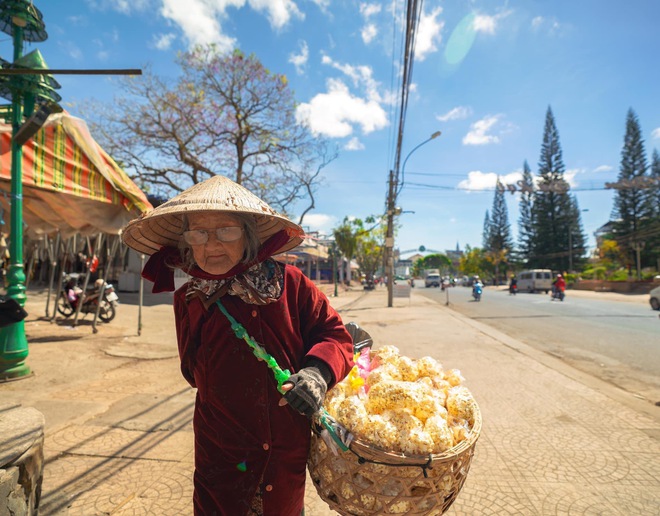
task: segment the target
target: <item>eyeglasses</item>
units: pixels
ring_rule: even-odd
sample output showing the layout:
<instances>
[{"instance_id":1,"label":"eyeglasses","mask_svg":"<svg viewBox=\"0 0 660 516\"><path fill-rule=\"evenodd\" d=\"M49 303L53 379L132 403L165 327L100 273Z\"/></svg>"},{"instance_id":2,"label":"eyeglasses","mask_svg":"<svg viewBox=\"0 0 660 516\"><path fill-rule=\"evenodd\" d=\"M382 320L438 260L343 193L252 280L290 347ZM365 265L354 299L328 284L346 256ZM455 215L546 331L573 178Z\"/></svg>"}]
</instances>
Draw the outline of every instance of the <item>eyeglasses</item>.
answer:
<instances>
[{"instance_id":1,"label":"eyeglasses","mask_svg":"<svg viewBox=\"0 0 660 516\"><path fill-rule=\"evenodd\" d=\"M196 229L185 231L183 233L183 237L186 243L190 245L201 245L207 243L209 239L209 233L215 233L216 239L222 242L232 242L237 240L242 236L243 228L238 226L230 226L211 229Z\"/></svg>"}]
</instances>

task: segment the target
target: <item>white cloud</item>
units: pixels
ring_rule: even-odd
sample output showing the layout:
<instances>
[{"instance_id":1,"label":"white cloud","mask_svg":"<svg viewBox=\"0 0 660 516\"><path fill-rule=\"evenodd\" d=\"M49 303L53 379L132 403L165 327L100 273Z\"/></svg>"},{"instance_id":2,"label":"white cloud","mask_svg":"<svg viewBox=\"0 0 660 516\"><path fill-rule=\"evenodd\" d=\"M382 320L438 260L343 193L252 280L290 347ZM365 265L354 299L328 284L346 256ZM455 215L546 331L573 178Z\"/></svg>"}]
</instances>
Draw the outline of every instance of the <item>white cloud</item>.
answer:
<instances>
[{"instance_id":1,"label":"white cloud","mask_svg":"<svg viewBox=\"0 0 660 516\"><path fill-rule=\"evenodd\" d=\"M496 25L496 21L495 17L491 16L483 15L476 15L473 22L473 27L476 32L482 32L488 34L495 34Z\"/></svg>"},{"instance_id":2,"label":"white cloud","mask_svg":"<svg viewBox=\"0 0 660 516\"><path fill-rule=\"evenodd\" d=\"M177 36L173 33L162 34L154 35L152 46L158 50L166 50L170 49L172 43Z\"/></svg>"},{"instance_id":3,"label":"white cloud","mask_svg":"<svg viewBox=\"0 0 660 516\"><path fill-rule=\"evenodd\" d=\"M365 147L363 143L356 137L353 137L348 141L344 147L344 149L348 151L352 151L363 150Z\"/></svg>"},{"instance_id":4,"label":"white cloud","mask_svg":"<svg viewBox=\"0 0 660 516\"><path fill-rule=\"evenodd\" d=\"M370 23L364 26L361 31L361 36L364 43L369 44L377 36L378 32L377 28L375 24Z\"/></svg>"},{"instance_id":5,"label":"white cloud","mask_svg":"<svg viewBox=\"0 0 660 516\"><path fill-rule=\"evenodd\" d=\"M333 228L337 225L338 220L335 216L331 215L316 213L309 213L304 216L302 224L304 229L311 232L316 231L322 234L328 235L332 233Z\"/></svg>"},{"instance_id":6,"label":"white cloud","mask_svg":"<svg viewBox=\"0 0 660 516\"><path fill-rule=\"evenodd\" d=\"M382 8L380 4L375 3L371 4L367 3L361 3L359 7L360 13L366 20L373 16L380 13Z\"/></svg>"},{"instance_id":7,"label":"white cloud","mask_svg":"<svg viewBox=\"0 0 660 516\"><path fill-rule=\"evenodd\" d=\"M499 121L501 115L490 115L472 124L468 133L461 142L465 145L482 145L494 143L499 143L500 141L499 137L488 133L490 131L494 128L495 124Z\"/></svg>"},{"instance_id":8,"label":"white cloud","mask_svg":"<svg viewBox=\"0 0 660 516\"><path fill-rule=\"evenodd\" d=\"M97 52L97 59L101 61L107 61L107 60L109 57L109 52L105 50L100 50L102 51Z\"/></svg>"},{"instance_id":9,"label":"white cloud","mask_svg":"<svg viewBox=\"0 0 660 516\"><path fill-rule=\"evenodd\" d=\"M436 119L443 122L447 122L447 121L464 119L472 114L472 110L469 106L467 107L463 106L459 106L452 109L448 112L443 115L436 115Z\"/></svg>"},{"instance_id":10,"label":"white cloud","mask_svg":"<svg viewBox=\"0 0 660 516\"><path fill-rule=\"evenodd\" d=\"M493 16L481 14L476 14L473 23L473 29L477 32L493 35L496 33L499 23L502 19L507 17L513 11L505 11Z\"/></svg>"},{"instance_id":11,"label":"white cloud","mask_svg":"<svg viewBox=\"0 0 660 516\"><path fill-rule=\"evenodd\" d=\"M459 182L457 186L458 189L478 191L491 190L495 188L497 182L498 174L494 173L486 173L479 171L472 171L468 173L468 178ZM504 175L505 176L500 175L500 182L505 185L516 185L518 181L522 179L522 171L517 171Z\"/></svg>"},{"instance_id":12,"label":"white cloud","mask_svg":"<svg viewBox=\"0 0 660 516\"><path fill-rule=\"evenodd\" d=\"M322 63L329 65L345 74L352 82L355 87L364 88L369 99L379 103L383 100L378 90L380 85L377 81L373 79L373 69L367 65L356 66L338 63L328 56L323 56Z\"/></svg>"},{"instance_id":13,"label":"white cloud","mask_svg":"<svg viewBox=\"0 0 660 516\"><path fill-rule=\"evenodd\" d=\"M265 11L272 27L279 29L285 26L293 16L299 19L304 19L304 14L298 8L296 4L293 0L248 0L249 5L256 11ZM239 0L225 0L231 5Z\"/></svg>"},{"instance_id":14,"label":"white cloud","mask_svg":"<svg viewBox=\"0 0 660 516\"><path fill-rule=\"evenodd\" d=\"M652 131L651 136L654 139L660 139L660 126Z\"/></svg>"},{"instance_id":15,"label":"white cloud","mask_svg":"<svg viewBox=\"0 0 660 516\"><path fill-rule=\"evenodd\" d=\"M604 172L608 172L613 170L613 167L609 165L602 165L597 167L592 171L597 173Z\"/></svg>"},{"instance_id":16,"label":"white cloud","mask_svg":"<svg viewBox=\"0 0 660 516\"><path fill-rule=\"evenodd\" d=\"M545 19L541 16L537 16L532 19L531 25L534 30L535 30L539 29L542 25Z\"/></svg>"},{"instance_id":17,"label":"white cloud","mask_svg":"<svg viewBox=\"0 0 660 516\"><path fill-rule=\"evenodd\" d=\"M437 46L441 41L441 32L444 26L444 22L437 19L442 12L442 8L438 7L428 14L422 13L420 17L415 44L415 60L422 61L430 54L438 50Z\"/></svg>"},{"instance_id":18,"label":"white cloud","mask_svg":"<svg viewBox=\"0 0 660 516\"><path fill-rule=\"evenodd\" d=\"M546 18L541 16L537 16L532 19L531 23L531 27L533 31L539 31L543 29L548 31L550 33L555 33L561 29L560 23L556 19L552 18Z\"/></svg>"},{"instance_id":19,"label":"white cloud","mask_svg":"<svg viewBox=\"0 0 660 516\"><path fill-rule=\"evenodd\" d=\"M388 125L386 113L376 100L366 100L355 96L350 93L348 87L339 79L328 79L327 84L328 92L316 95L309 103L304 103L299 106L296 114L298 122L306 124L313 133L333 137L345 137L352 134L355 126L359 126L364 134L368 134L376 130L384 128Z\"/></svg>"},{"instance_id":20,"label":"white cloud","mask_svg":"<svg viewBox=\"0 0 660 516\"><path fill-rule=\"evenodd\" d=\"M293 0L188 0L184 2L180 0L162 0L162 6L160 12L162 16L178 25L191 45L211 43L216 43L222 52L230 50L236 45L236 39L224 33L220 22L225 18L228 8L243 8L246 4L254 10L265 14L273 28L280 29L286 25L292 18L304 19L304 15ZM126 0L115 0L120 3L126 3Z\"/></svg>"},{"instance_id":21,"label":"white cloud","mask_svg":"<svg viewBox=\"0 0 660 516\"><path fill-rule=\"evenodd\" d=\"M161 14L179 26L188 40L193 45L211 43L216 43L221 51L230 51L235 45L236 40L222 33L220 24L216 18L216 10L206 3L199 0L190 0L184 3L177 0L163 0ZM244 0L238 0L241 6Z\"/></svg>"},{"instance_id":22,"label":"white cloud","mask_svg":"<svg viewBox=\"0 0 660 516\"><path fill-rule=\"evenodd\" d=\"M306 41L300 41L300 54L290 54L289 58L289 62L294 65L298 74L301 75L304 73L304 68L308 60L309 56L309 50Z\"/></svg>"}]
</instances>

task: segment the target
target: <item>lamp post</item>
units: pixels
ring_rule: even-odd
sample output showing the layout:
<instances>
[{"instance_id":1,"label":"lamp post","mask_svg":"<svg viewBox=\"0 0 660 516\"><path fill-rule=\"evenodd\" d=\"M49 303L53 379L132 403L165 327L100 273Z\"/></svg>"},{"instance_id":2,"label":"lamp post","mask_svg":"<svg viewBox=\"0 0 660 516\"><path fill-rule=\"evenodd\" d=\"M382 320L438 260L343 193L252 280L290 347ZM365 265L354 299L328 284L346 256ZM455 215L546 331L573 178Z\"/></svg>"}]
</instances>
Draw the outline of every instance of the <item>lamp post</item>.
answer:
<instances>
[{"instance_id":1,"label":"lamp post","mask_svg":"<svg viewBox=\"0 0 660 516\"><path fill-rule=\"evenodd\" d=\"M0 80L0 95L6 98L11 98L11 112L10 121L12 125L11 164L11 208L10 263L7 276L8 283L7 292L8 296L24 306L26 299L25 275L23 261L23 225L22 146L29 137L35 125L34 120L30 117L31 128L21 127L24 116L32 117L36 102L58 102L62 98L52 90L60 86L50 75L31 75L4 77ZM47 68L40 53L35 50L23 56L23 42L43 42L47 37L41 13L32 3L25 0L12 0L3 3L0 9L0 29L13 37L14 55L13 68L43 69ZM31 374L30 368L25 362L28 355L28 345L23 320L0 329L0 381L23 378Z\"/></svg>"},{"instance_id":2,"label":"lamp post","mask_svg":"<svg viewBox=\"0 0 660 516\"><path fill-rule=\"evenodd\" d=\"M418 149L425 144L441 135L441 131L436 131L428 138L413 148L408 154L404 160L401 170L401 183L398 185L398 169L396 175L393 170L390 170L387 206L387 223L385 243L385 264L387 280L388 298L388 308L393 306L394 261L393 251L394 247L394 216L401 214L401 208L396 207L396 199L403 186L405 177L405 166L409 157Z\"/></svg>"}]
</instances>

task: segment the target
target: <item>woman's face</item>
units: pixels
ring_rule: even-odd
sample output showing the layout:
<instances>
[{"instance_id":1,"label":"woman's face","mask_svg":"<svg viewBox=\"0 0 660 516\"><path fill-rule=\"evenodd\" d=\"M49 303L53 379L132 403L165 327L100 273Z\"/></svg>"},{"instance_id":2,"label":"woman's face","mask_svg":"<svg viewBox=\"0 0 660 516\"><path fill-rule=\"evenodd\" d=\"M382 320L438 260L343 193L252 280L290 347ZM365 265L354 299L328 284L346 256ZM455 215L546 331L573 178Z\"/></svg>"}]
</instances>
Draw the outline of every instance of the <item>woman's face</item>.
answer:
<instances>
[{"instance_id":1,"label":"woman's face","mask_svg":"<svg viewBox=\"0 0 660 516\"><path fill-rule=\"evenodd\" d=\"M241 227L239 219L228 214L212 212L208 213L196 213L188 215L188 230L208 230L208 242L197 245L191 245L193 256L197 265L207 273L217 275L226 273L242 260L245 248L245 236L243 231L237 240L226 242L218 240L216 233L216 228L235 227Z\"/></svg>"}]
</instances>

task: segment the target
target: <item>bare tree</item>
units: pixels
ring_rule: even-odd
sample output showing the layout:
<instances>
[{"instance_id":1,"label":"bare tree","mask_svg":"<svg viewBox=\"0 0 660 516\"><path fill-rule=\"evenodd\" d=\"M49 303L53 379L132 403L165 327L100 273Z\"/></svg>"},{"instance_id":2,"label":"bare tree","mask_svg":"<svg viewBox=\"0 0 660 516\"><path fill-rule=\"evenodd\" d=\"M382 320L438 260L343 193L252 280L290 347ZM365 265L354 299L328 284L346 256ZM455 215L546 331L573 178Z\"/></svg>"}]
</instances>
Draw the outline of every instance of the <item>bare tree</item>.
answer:
<instances>
[{"instance_id":1,"label":"bare tree","mask_svg":"<svg viewBox=\"0 0 660 516\"><path fill-rule=\"evenodd\" d=\"M111 105L85 105L83 110L96 136L110 153L144 189L153 194L168 197L216 174L223 174L243 185L281 211L288 212L299 201L307 199L310 207L303 209L304 214L314 206L314 193L320 181L320 171L337 156L336 151L330 152L326 141L318 138L296 120L296 102L285 76L268 71L254 55L247 56L237 50L230 54L221 54L214 45L201 46L180 55L177 60L181 73L177 78L167 80L158 76L148 67L142 77L120 80L120 93Z\"/></svg>"}]
</instances>

